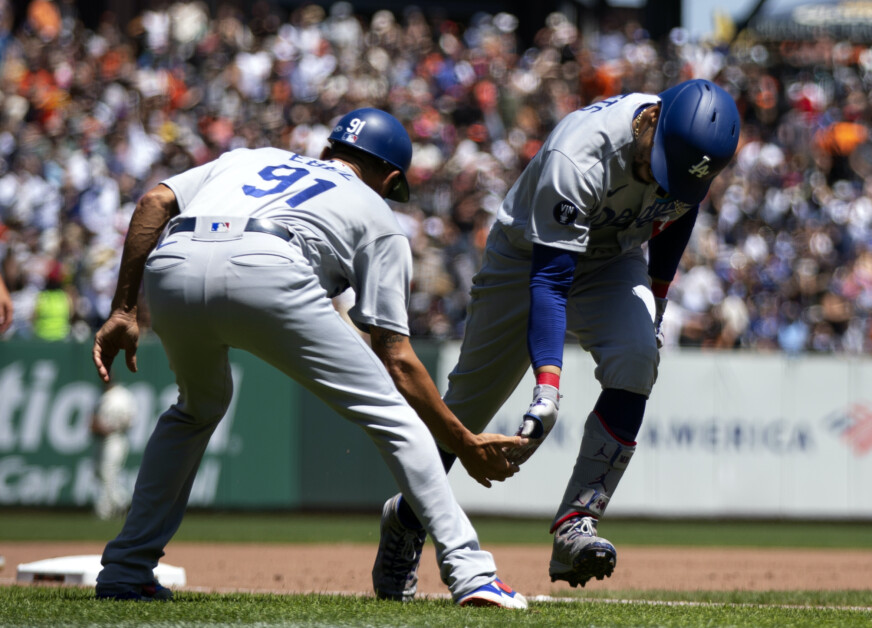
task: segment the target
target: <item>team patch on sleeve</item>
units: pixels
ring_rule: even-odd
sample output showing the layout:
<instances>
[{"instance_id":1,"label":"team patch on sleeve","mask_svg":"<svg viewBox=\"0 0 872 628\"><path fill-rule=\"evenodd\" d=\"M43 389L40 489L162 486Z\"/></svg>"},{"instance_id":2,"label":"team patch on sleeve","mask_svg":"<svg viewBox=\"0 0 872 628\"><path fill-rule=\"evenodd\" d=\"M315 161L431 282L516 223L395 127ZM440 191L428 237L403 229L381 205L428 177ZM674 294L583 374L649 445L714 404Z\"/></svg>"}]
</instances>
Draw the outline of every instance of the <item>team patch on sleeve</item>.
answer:
<instances>
[{"instance_id":1,"label":"team patch on sleeve","mask_svg":"<svg viewBox=\"0 0 872 628\"><path fill-rule=\"evenodd\" d=\"M562 200L553 207L553 216L558 223L562 225L568 225L573 223L576 219L579 213L579 209L575 205L568 201Z\"/></svg>"}]
</instances>

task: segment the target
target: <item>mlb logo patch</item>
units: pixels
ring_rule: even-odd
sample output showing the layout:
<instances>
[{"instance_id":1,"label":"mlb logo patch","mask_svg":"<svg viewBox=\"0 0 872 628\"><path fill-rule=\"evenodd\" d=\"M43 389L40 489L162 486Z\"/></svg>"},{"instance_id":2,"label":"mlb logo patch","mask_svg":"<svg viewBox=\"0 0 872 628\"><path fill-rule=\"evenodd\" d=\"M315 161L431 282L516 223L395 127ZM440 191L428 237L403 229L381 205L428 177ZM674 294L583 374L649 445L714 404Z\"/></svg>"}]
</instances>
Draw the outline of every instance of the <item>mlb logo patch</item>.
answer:
<instances>
[{"instance_id":1,"label":"mlb logo patch","mask_svg":"<svg viewBox=\"0 0 872 628\"><path fill-rule=\"evenodd\" d=\"M342 141L345 142L354 144L358 141L359 137L357 134L347 132L342 135Z\"/></svg>"},{"instance_id":2,"label":"mlb logo patch","mask_svg":"<svg viewBox=\"0 0 872 628\"><path fill-rule=\"evenodd\" d=\"M229 232L230 228L230 222L212 222L210 226L210 231L213 233L225 233Z\"/></svg>"}]
</instances>

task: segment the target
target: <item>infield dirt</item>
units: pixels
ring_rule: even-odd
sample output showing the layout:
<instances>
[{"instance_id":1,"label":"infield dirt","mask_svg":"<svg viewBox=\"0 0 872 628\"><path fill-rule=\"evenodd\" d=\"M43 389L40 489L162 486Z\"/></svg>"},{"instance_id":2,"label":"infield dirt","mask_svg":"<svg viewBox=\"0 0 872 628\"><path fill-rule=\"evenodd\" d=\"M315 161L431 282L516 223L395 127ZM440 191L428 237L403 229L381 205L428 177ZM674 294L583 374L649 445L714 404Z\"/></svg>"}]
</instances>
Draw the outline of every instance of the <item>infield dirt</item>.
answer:
<instances>
[{"instance_id":1,"label":"infield dirt","mask_svg":"<svg viewBox=\"0 0 872 628\"><path fill-rule=\"evenodd\" d=\"M787 549L731 549L648 547L619 547L617 568L611 578L589 583L585 590L607 590L652 589L682 591L724 591L872 589L872 551ZM325 592L368 593L372 591L370 572L376 549L373 545L355 544L302 545L254 544L206 544L179 542L168 546L163 562L186 568L188 590L219 592L244 591L284 593ZM491 545L485 548L493 553L502 579L526 595L563 595L573 590L566 582L551 583L547 573L551 549L546 546ZM0 544L0 554L6 557L5 567L0 570L0 585L14 584L17 564L55 557L102 553L103 543L41 542L9 542ZM419 592L425 595L445 595L448 591L439 578L433 546L427 543L420 571Z\"/></svg>"}]
</instances>

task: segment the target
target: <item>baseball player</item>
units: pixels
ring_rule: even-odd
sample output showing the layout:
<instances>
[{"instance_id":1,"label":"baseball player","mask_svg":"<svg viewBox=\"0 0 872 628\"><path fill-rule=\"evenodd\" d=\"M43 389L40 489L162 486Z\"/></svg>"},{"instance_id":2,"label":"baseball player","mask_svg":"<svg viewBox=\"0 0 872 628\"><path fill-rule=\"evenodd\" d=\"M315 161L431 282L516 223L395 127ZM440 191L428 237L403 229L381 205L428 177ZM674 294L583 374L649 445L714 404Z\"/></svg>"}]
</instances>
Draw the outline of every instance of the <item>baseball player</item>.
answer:
<instances>
[{"instance_id":1,"label":"baseball player","mask_svg":"<svg viewBox=\"0 0 872 628\"><path fill-rule=\"evenodd\" d=\"M551 527L554 538L549 572L552 580L564 580L574 586L611 575L617 560L614 546L597 534L597 525L633 455L646 404L657 375L662 322L668 288L691 234L699 206L715 176L729 163L737 146L740 122L735 102L723 89L706 80L688 80L657 95L634 93L613 97L571 113L558 124L505 197L489 237L482 266L474 279L460 359L450 375L444 401L474 433L482 430L532 366L536 378L533 399L518 431L531 439L510 456L520 464L528 459L548 434L557 418L564 337L568 329L593 357L602 391L586 421L579 454ZM416 591L416 572L424 537L406 506L405 497L395 496L384 507L379 557L373 569L374 584L392 574L390 591L396 599L411 599ZM414 549L404 552L394 551L405 543ZM648 261L641 246L648 241ZM446 453L446 468L454 459Z\"/></svg>"},{"instance_id":2,"label":"baseball player","mask_svg":"<svg viewBox=\"0 0 872 628\"><path fill-rule=\"evenodd\" d=\"M96 473L100 483L100 491L94 505L94 512L99 519L107 520L124 514L129 504L129 496L121 484L120 476L129 452L129 440L128 433L133 424L136 413L136 400L133 394L124 386L114 382L108 382L92 417L91 430L96 439Z\"/></svg>"},{"instance_id":3,"label":"baseball player","mask_svg":"<svg viewBox=\"0 0 872 628\"><path fill-rule=\"evenodd\" d=\"M227 348L236 347L251 352L311 390L344 417L363 428L374 441L417 517L435 541L442 578L458 604L526 608L526 600L497 578L492 556L480 548L476 533L451 492L433 437L449 446L474 478L486 486L512 475L519 467L507 460L503 449L527 443L524 437L470 433L447 408L409 342L406 310L410 289L411 249L384 197L405 202L410 195L405 173L411 161L412 144L401 123L383 111L364 107L339 119L319 160L273 148L234 150L209 163L169 178L148 192L136 207L126 239L112 313L96 337L92 356L100 376L107 381L112 361L123 348L129 369L136 371L136 299L143 279L155 333L160 337L179 386L179 400L161 415L145 449L130 510L120 534L106 546L96 588L97 598L150 600L171 598L171 592L154 581L153 569L180 524L198 466L211 435L231 401L232 385ZM348 317L371 334L372 348L342 319L330 300L350 286L357 297Z\"/></svg>"}]
</instances>

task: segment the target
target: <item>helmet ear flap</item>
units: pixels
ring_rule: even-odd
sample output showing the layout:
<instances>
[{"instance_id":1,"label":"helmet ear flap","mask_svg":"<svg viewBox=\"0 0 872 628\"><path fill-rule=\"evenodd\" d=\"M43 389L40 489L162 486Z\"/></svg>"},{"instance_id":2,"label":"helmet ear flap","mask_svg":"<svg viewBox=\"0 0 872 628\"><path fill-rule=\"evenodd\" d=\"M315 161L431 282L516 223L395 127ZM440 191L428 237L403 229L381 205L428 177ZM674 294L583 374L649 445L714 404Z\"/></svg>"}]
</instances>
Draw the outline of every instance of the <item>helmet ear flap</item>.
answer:
<instances>
[{"instance_id":1,"label":"helmet ear flap","mask_svg":"<svg viewBox=\"0 0 872 628\"><path fill-rule=\"evenodd\" d=\"M396 171L400 174L396 178L386 198L403 203L408 202L410 198L410 188L404 173L401 171Z\"/></svg>"}]
</instances>

